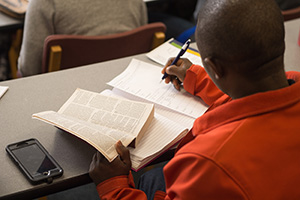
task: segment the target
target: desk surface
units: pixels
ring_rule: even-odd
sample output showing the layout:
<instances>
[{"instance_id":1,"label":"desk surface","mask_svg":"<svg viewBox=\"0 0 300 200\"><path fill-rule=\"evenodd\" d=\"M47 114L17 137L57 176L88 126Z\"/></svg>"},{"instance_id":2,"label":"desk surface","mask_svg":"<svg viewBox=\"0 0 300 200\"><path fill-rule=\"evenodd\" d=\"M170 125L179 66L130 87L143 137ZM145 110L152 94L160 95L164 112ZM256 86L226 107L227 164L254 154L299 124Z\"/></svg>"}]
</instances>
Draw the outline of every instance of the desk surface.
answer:
<instances>
[{"instance_id":1,"label":"desk surface","mask_svg":"<svg viewBox=\"0 0 300 200\"><path fill-rule=\"evenodd\" d=\"M23 26L23 20L21 19L16 19L5 14L1 12L0 13L0 31L7 30L22 28Z\"/></svg>"},{"instance_id":2,"label":"desk surface","mask_svg":"<svg viewBox=\"0 0 300 200\"><path fill-rule=\"evenodd\" d=\"M0 151L1 168L0 175L0 197L12 194L16 195L20 194L23 198L42 195L59 190L65 189L86 183L91 181L87 174L92 156L95 151L92 147L81 140L67 133L61 131L52 126L31 118L32 113L49 110L57 111L76 89L80 88L96 92L100 92L105 89L110 87L105 84L120 73L128 66L131 58L125 58L117 60L56 72L3 82L0 84L9 86L9 89L0 101L0 124L1 130ZM64 169L64 175L56 180L50 185L43 184L33 187L20 172L7 155L5 151L5 145L29 138L37 138ZM145 55L134 56L140 60L149 61Z\"/></svg>"},{"instance_id":3,"label":"desk surface","mask_svg":"<svg viewBox=\"0 0 300 200\"><path fill-rule=\"evenodd\" d=\"M92 147L81 140L67 133L61 131L52 126L39 121L31 119L31 115L37 112L49 110L57 111L68 98L69 98L76 88L80 88L96 92L100 92L105 89L110 87L105 84L120 73L127 67L132 57L131 57L111 61L55 72L25 78L2 82L0 84L9 86L8 92L4 95L0 101L0 132L1 136L0 145L0 158L1 162L0 179L0 199L17 199L23 197L21 199L34 198L80 185L90 182L90 180L87 173L92 156L95 151ZM29 138L37 138L64 169L64 175L54 180L53 184L41 184L36 186L32 186L9 158L5 151L6 145L15 142ZM300 26L300 19L286 23L287 38L286 40L287 52L285 63L287 67L287 71L292 70L300 71L300 64L299 60L300 48L297 44L298 35ZM144 54L135 56L135 58L151 63Z\"/></svg>"}]
</instances>

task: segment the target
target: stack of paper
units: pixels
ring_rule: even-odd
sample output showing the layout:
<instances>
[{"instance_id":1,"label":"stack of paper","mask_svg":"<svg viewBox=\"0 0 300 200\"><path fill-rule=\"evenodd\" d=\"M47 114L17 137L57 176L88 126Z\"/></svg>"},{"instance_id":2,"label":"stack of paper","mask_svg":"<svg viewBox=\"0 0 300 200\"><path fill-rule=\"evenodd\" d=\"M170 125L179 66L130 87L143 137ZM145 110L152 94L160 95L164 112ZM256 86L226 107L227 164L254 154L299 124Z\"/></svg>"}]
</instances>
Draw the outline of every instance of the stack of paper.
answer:
<instances>
[{"instance_id":1,"label":"stack of paper","mask_svg":"<svg viewBox=\"0 0 300 200\"><path fill-rule=\"evenodd\" d=\"M147 57L156 62L162 65L164 65L167 63L168 59L176 56L180 51L183 44L177 41L172 38L158 47L154 49L147 54ZM183 58L187 58L194 64L200 65L203 66L201 58L199 53L197 50L190 47L188 49L182 57Z\"/></svg>"}]
</instances>

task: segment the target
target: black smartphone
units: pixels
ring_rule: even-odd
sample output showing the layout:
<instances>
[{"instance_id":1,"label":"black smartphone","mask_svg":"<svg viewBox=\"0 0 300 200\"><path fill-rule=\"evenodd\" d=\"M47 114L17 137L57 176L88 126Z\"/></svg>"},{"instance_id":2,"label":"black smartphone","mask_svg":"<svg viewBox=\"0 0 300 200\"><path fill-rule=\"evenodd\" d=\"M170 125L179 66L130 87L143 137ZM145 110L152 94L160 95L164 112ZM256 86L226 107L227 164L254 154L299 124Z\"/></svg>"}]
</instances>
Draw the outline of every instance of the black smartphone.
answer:
<instances>
[{"instance_id":1,"label":"black smartphone","mask_svg":"<svg viewBox=\"0 0 300 200\"><path fill-rule=\"evenodd\" d=\"M61 176L63 173L63 169L59 165L53 158L40 143L37 139L29 139L27 140L11 144L6 147L6 150L15 163L18 165L21 170L26 176L30 181L31 183L36 184L42 182L46 182L51 183L54 177Z\"/></svg>"}]
</instances>

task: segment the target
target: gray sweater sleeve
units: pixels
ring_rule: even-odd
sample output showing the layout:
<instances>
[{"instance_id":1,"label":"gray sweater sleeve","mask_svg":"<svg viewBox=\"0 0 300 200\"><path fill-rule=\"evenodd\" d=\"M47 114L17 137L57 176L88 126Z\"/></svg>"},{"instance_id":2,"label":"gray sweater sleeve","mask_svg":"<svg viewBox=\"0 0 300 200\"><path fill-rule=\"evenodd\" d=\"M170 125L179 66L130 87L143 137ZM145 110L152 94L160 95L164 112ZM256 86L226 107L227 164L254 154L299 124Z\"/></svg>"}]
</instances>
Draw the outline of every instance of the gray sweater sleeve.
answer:
<instances>
[{"instance_id":1,"label":"gray sweater sleeve","mask_svg":"<svg viewBox=\"0 0 300 200\"><path fill-rule=\"evenodd\" d=\"M53 5L52 1L46 0L30 0L25 18L25 24L24 28L23 41L18 62L18 68L22 75L25 76L41 73L42 65L42 60L43 46L45 38L49 35L54 33L53 19L55 14Z\"/></svg>"},{"instance_id":2,"label":"gray sweater sleeve","mask_svg":"<svg viewBox=\"0 0 300 200\"><path fill-rule=\"evenodd\" d=\"M147 9L143 0L83 0L79 1L75 0L30 0L27 12L25 18L25 22L22 46L21 49L18 66L19 70L23 76L28 76L41 73L42 64L43 46L45 38L49 35L54 34L90 35L102 35L122 32L130 30L146 24L147 22Z\"/></svg>"}]
</instances>

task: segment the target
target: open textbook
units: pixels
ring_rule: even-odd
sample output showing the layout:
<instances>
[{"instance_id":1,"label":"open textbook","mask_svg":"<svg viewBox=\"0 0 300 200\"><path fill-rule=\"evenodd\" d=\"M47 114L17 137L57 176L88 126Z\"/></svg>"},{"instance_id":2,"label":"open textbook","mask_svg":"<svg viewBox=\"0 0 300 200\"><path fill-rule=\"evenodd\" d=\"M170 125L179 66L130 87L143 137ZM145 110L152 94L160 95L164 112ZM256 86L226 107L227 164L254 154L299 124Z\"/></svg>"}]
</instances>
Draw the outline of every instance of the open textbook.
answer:
<instances>
[{"instance_id":1,"label":"open textbook","mask_svg":"<svg viewBox=\"0 0 300 200\"><path fill-rule=\"evenodd\" d=\"M122 98L112 97L80 89L77 89L64 105L60 108L58 112L51 111L47 111L35 114L31 117L41 120L64 130L84 140L94 147L106 157L110 162L118 155L114 146L119 139L126 147L135 139L135 146L139 146L140 141L147 129L154 116L154 105L140 102L132 101Z\"/></svg>"},{"instance_id":2,"label":"open textbook","mask_svg":"<svg viewBox=\"0 0 300 200\"><path fill-rule=\"evenodd\" d=\"M175 145L187 134L189 127L192 127L194 120L193 118L183 115L158 105L156 105L154 118L151 123L147 130L141 139L139 145L135 148L129 147L132 164L132 169L136 171L142 168L165 152ZM106 94L104 95L119 97L142 102L149 102L146 100L138 97L127 93L116 88L112 90L105 90L100 94Z\"/></svg>"},{"instance_id":3,"label":"open textbook","mask_svg":"<svg viewBox=\"0 0 300 200\"><path fill-rule=\"evenodd\" d=\"M133 169L138 169L150 162L182 139L187 132L187 129L192 128L195 119L203 114L207 110L208 106L199 98L187 93L185 90L177 91L172 85L161 82L161 68L154 65L133 59L125 71L113 79L108 84L114 87L112 91L104 91L105 94L115 95L132 100L155 104L155 117L150 126L158 127L155 132L154 129L145 133L138 148L130 148L131 157ZM165 135L168 135L169 139L165 140ZM172 137L176 138L170 143ZM154 121L161 125L155 125ZM156 138L162 138L159 140Z\"/></svg>"}]
</instances>

